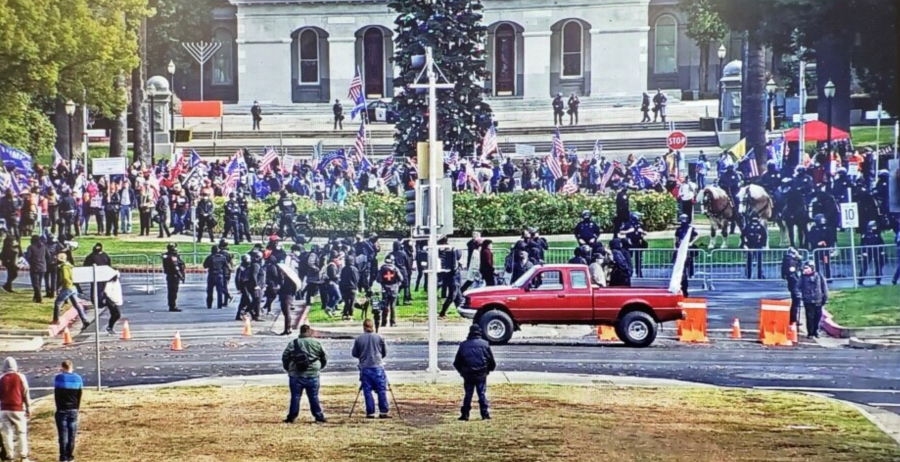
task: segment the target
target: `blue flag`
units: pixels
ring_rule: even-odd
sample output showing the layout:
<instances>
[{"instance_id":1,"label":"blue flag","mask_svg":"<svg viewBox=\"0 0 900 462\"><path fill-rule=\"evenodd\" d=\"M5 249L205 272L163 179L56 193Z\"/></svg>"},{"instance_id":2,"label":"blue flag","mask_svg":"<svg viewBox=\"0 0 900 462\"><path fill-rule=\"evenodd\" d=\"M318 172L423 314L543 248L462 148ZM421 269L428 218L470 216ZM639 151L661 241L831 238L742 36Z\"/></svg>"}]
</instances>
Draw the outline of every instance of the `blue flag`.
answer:
<instances>
[{"instance_id":1,"label":"blue flag","mask_svg":"<svg viewBox=\"0 0 900 462\"><path fill-rule=\"evenodd\" d=\"M339 150L332 151L323 156L318 165L317 169L323 172L328 165L335 160L340 160L343 167L345 170L347 166L345 154L343 149L337 149Z\"/></svg>"},{"instance_id":2,"label":"blue flag","mask_svg":"<svg viewBox=\"0 0 900 462\"><path fill-rule=\"evenodd\" d=\"M2 162L8 171L16 171L27 175L31 174L33 170L32 165L32 159L30 155L22 151L5 145L0 142L0 157L2 157Z\"/></svg>"}]
</instances>

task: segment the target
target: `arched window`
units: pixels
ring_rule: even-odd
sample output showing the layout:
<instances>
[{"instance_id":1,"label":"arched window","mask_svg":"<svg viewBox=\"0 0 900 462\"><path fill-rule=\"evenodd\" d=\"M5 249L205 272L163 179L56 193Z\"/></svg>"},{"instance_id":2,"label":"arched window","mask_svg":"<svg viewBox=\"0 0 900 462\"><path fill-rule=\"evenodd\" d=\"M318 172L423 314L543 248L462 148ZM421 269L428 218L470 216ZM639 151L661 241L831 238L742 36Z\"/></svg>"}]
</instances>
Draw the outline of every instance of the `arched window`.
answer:
<instances>
[{"instance_id":1,"label":"arched window","mask_svg":"<svg viewBox=\"0 0 900 462\"><path fill-rule=\"evenodd\" d=\"M582 76L582 66L583 60L582 56L583 42L583 30L581 24L577 21L568 21L563 27L562 32L562 77L567 78L577 78Z\"/></svg>"},{"instance_id":2,"label":"arched window","mask_svg":"<svg viewBox=\"0 0 900 462\"><path fill-rule=\"evenodd\" d=\"M300 34L299 41L300 84L319 84L319 45L318 34L313 29L307 29Z\"/></svg>"},{"instance_id":3,"label":"arched window","mask_svg":"<svg viewBox=\"0 0 900 462\"><path fill-rule=\"evenodd\" d=\"M227 29L217 29L214 34L214 41L221 43L220 47L213 57L213 73L211 83L213 85L229 85L233 84L233 78L234 62L233 57L234 37Z\"/></svg>"},{"instance_id":4,"label":"arched window","mask_svg":"<svg viewBox=\"0 0 900 462\"><path fill-rule=\"evenodd\" d=\"M667 15L658 18L654 29L655 41L655 55L654 70L656 74L669 74L677 72L677 23L674 17Z\"/></svg>"}]
</instances>

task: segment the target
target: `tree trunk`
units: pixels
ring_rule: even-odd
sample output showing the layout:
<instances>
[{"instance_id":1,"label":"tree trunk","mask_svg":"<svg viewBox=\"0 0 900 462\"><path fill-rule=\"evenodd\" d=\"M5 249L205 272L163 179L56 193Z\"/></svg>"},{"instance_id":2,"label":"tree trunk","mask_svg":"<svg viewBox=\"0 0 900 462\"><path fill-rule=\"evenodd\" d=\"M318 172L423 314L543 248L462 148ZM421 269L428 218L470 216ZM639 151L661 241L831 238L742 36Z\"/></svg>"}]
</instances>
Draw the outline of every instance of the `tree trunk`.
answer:
<instances>
[{"instance_id":1,"label":"tree trunk","mask_svg":"<svg viewBox=\"0 0 900 462\"><path fill-rule=\"evenodd\" d=\"M125 157L127 154L127 115L128 103L114 116L112 129L110 135L109 157ZM128 91L125 84L125 76L123 75L116 80L115 86L117 90L127 95Z\"/></svg>"},{"instance_id":2,"label":"tree trunk","mask_svg":"<svg viewBox=\"0 0 900 462\"><path fill-rule=\"evenodd\" d=\"M56 131L56 135L55 150L65 159L71 161L69 148L70 144L69 127L69 118L64 107L67 101L60 97L54 101L54 117L53 121Z\"/></svg>"},{"instance_id":3,"label":"tree trunk","mask_svg":"<svg viewBox=\"0 0 900 462\"><path fill-rule=\"evenodd\" d=\"M140 31L138 35L140 63L132 72L131 78L132 82L131 104L133 119L133 141L134 159L149 164L151 160L149 137L149 113L144 102L145 80L146 82L145 69L147 22L145 18L141 22Z\"/></svg>"},{"instance_id":4,"label":"tree trunk","mask_svg":"<svg viewBox=\"0 0 900 462\"><path fill-rule=\"evenodd\" d=\"M699 44L700 56L699 72L700 74L700 93L709 93L709 75L708 71L709 67L709 60L710 42L702 42Z\"/></svg>"},{"instance_id":5,"label":"tree trunk","mask_svg":"<svg viewBox=\"0 0 900 462\"><path fill-rule=\"evenodd\" d=\"M746 110L742 115L742 127L746 127L747 146L748 152L753 149L756 154L756 159L761 171L764 171L767 160L766 151L766 109L765 100L766 68L764 44L757 38L752 33L748 43L747 80L744 87L746 91L743 96L743 105Z\"/></svg>"}]
</instances>

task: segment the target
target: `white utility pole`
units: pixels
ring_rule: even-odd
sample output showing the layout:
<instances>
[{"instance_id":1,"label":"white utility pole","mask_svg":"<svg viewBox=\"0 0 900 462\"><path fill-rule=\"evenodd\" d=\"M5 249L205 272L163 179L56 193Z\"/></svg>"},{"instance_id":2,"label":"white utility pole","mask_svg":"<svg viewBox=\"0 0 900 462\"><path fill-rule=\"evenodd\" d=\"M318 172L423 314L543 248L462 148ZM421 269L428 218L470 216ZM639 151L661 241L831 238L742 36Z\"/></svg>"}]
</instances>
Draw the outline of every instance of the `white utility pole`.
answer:
<instances>
[{"instance_id":1,"label":"white utility pole","mask_svg":"<svg viewBox=\"0 0 900 462\"><path fill-rule=\"evenodd\" d=\"M437 278L441 271L438 249L438 178L442 169L443 161L442 146L438 144L437 133L437 111L436 90L441 89L452 89L456 86L450 82L442 83L437 83L437 74L438 70L433 58L433 51L431 47L426 47L426 56L425 69L428 79L428 84L412 84L410 88L427 88L429 92L429 167L428 182L429 188L428 201L429 218L428 227L429 231L428 240L428 269L427 290L428 300L429 360L427 372L431 373L433 381L437 381L437 375L440 371L438 364L438 334L437 330L438 306L438 289Z\"/></svg>"},{"instance_id":2,"label":"white utility pole","mask_svg":"<svg viewBox=\"0 0 900 462\"><path fill-rule=\"evenodd\" d=\"M806 64L802 57L803 49L801 49L799 72L799 92L800 118L799 151L798 163L797 166L801 166L803 161L805 150L805 119L806 101L807 97L805 85L805 78Z\"/></svg>"}]
</instances>

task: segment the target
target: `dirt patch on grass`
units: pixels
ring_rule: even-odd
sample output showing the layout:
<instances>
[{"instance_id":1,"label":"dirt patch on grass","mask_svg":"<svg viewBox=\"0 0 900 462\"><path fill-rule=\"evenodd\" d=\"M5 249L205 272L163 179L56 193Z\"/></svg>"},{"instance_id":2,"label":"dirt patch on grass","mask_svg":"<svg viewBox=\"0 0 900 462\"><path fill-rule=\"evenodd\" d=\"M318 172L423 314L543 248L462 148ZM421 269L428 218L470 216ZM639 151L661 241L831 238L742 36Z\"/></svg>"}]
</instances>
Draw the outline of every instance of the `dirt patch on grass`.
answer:
<instances>
[{"instance_id":1,"label":"dirt patch on grass","mask_svg":"<svg viewBox=\"0 0 900 462\"><path fill-rule=\"evenodd\" d=\"M489 388L494 420L458 422L460 387L393 386L404 420L364 420L359 403L352 419L346 417L357 391L351 387L328 387L321 390L328 425L312 425L305 398L297 424L282 424L289 396L286 388L202 388L117 391L85 394L77 453L78 460L103 461L335 461L599 461L724 462L728 461L889 462L900 460L900 447L851 409L825 400L790 394L704 389L624 389L605 387L530 386L496 385ZM56 434L51 410L52 402L42 403L29 431L35 460L56 460Z\"/></svg>"}]
</instances>

